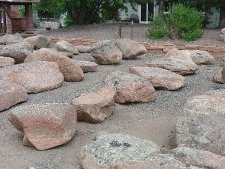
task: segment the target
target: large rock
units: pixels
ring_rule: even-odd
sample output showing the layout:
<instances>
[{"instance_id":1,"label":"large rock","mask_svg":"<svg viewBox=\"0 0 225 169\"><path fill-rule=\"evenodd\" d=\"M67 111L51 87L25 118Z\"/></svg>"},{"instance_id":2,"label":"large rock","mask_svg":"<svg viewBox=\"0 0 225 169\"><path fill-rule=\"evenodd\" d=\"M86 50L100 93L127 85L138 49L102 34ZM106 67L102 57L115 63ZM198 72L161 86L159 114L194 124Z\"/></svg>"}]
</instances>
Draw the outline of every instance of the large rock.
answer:
<instances>
[{"instance_id":1,"label":"large rock","mask_svg":"<svg viewBox=\"0 0 225 169\"><path fill-rule=\"evenodd\" d=\"M225 90L219 90L215 91L211 91L203 95L196 96L188 100L184 108L183 117L180 118L177 123L176 128L177 142L179 146L194 148L212 152L221 155L225 155L225 141L224 143L225 137Z\"/></svg>"},{"instance_id":2,"label":"large rock","mask_svg":"<svg viewBox=\"0 0 225 169\"><path fill-rule=\"evenodd\" d=\"M159 68L143 67L131 67L130 69L130 73L132 73L142 77L150 81L155 88L171 90L177 90L184 86L185 84L185 78L182 76L170 71L163 69Z\"/></svg>"},{"instance_id":3,"label":"large rock","mask_svg":"<svg viewBox=\"0 0 225 169\"><path fill-rule=\"evenodd\" d=\"M116 44L119 48L121 50L123 59L133 59L140 55L142 55L146 53L147 51L144 45L141 44L135 41L128 39L118 39L117 41L116 39Z\"/></svg>"},{"instance_id":4,"label":"large rock","mask_svg":"<svg viewBox=\"0 0 225 169\"><path fill-rule=\"evenodd\" d=\"M177 160L181 161L188 166L199 166L203 168L210 169L224 169L225 167L225 157L223 156L217 155L207 151L203 151L195 149L192 149L184 147L179 147L173 150L172 149L172 153Z\"/></svg>"},{"instance_id":5,"label":"large rock","mask_svg":"<svg viewBox=\"0 0 225 169\"><path fill-rule=\"evenodd\" d=\"M23 41L23 37L19 34L13 34L15 35L8 34L4 34L6 35L0 36L0 44L3 45L1 44L6 45L7 45L15 43L19 43Z\"/></svg>"},{"instance_id":6,"label":"large rock","mask_svg":"<svg viewBox=\"0 0 225 169\"><path fill-rule=\"evenodd\" d=\"M196 63L197 64L206 64L208 65L216 63L214 58L209 52L198 50L183 50L173 49L169 51L165 56L166 57L177 60L183 60Z\"/></svg>"},{"instance_id":7,"label":"large rock","mask_svg":"<svg viewBox=\"0 0 225 169\"><path fill-rule=\"evenodd\" d=\"M16 84L7 82L2 80L0 80L0 111L2 111L6 109L8 109L13 106L19 103L26 101L28 99L27 92L24 87L20 86Z\"/></svg>"},{"instance_id":8,"label":"large rock","mask_svg":"<svg viewBox=\"0 0 225 169\"><path fill-rule=\"evenodd\" d=\"M9 57L4 57L0 56L0 69L2 67L14 65L14 61L15 63L14 59L13 59Z\"/></svg>"},{"instance_id":9,"label":"large rock","mask_svg":"<svg viewBox=\"0 0 225 169\"><path fill-rule=\"evenodd\" d=\"M193 62L199 65L200 64L211 65L216 63L214 62L216 62L214 57L208 52L199 50L195 50L191 51L192 55L191 55Z\"/></svg>"},{"instance_id":10,"label":"large rock","mask_svg":"<svg viewBox=\"0 0 225 169\"><path fill-rule=\"evenodd\" d=\"M221 84L225 84L225 80L224 82L222 75L222 70L217 71L214 75L212 81L213 79L213 82Z\"/></svg>"},{"instance_id":11,"label":"large rock","mask_svg":"<svg viewBox=\"0 0 225 169\"><path fill-rule=\"evenodd\" d=\"M154 59L146 64L147 66L152 67L157 67L171 71L177 73L181 75L184 75L195 74L198 69L198 67L195 63L183 60L179 60L168 58L162 58L160 59Z\"/></svg>"},{"instance_id":12,"label":"large rock","mask_svg":"<svg viewBox=\"0 0 225 169\"><path fill-rule=\"evenodd\" d=\"M107 85L116 89L115 102L120 103L126 103L141 102L145 102L154 101L156 98L155 90L151 83L143 78L135 75L123 72L116 71L109 74L104 81L106 85Z\"/></svg>"},{"instance_id":13,"label":"large rock","mask_svg":"<svg viewBox=\"0 0 225 169\"><path fill-rule=\"evenodd\" d=\"M60 69L63 74L66 81L80 81L84 79L84 74L82 70L78 64L73 60L58 52L54 51L50 49L43 48L34 52L28 56L27 57L25 60L25 62L44 61L54 62L58 64Z\"/></svg>"},{"instance_id":14,"label":"large rock","mask_svg":"<svg viewBox=\"0 0 225 169\"><path fill-rule=\"evenodd\" d=\"M93 57L98 64L106 64L104 65L119 64L122 60L122 53L118 47L116 46L115 42L111 41L105 41L95 44L91 49L91 53Z\"/></svg>"},{"instance_id":15,"label":"large rock","mask_svg":"<svg viewBox=\"0 0 225 169\"><path fill-rule=\"evenodd\" d=\"M79 54L79 51L78 50L75 46L68 42L63 40L58 41L56 44L55 43L57 49L60 51L69 52L73 54L77 54L75 55Z\"/></svg>"},{"instance_id":16,"label":"large rock","mask_svg":"<svg viewBox=\"0 0 225 169\"><path fill-rule=\"evenodd\" d=\"M86 46L80 45L81 46L76 46L76 47L80 53L90 53L91 51L91 47L90 46Z\"/></svg>"},{"instance_id":17,"label":"large rock","mask_svg":"<svg viewBox=\"0 0 225 169\"><path fill-rule=\"evenodd\" d=\"M87 94L74 99L72 102L76 109L78 114L78 121L88 122L93 123L98 123L103 121L111 115L115 109L115 104L114 100L115 90L112 88L108 87L104 87L95 92L89 93Z\"/></svg>"},{"instance_id":18,"label":"large rock","mask_svg":"<svg viewBox=\"0 0 225 169\"><path fill-rule=\"evenodd\" d=\"M22 106L18 107L13 110L9 116L9 120L14 127L20 131L24 133L23 144L27 146L33 146L39 150L44 150L48 149L64 144L68 143L73 137L76 130L77 116L76 109L71 105L64 103L48 103L44 104L37 104Z\"/></svg>"},{"instance_id":19,"label":"large rock","mask_svg":"<svg viewBox=\"0 0 225 169\"><path fill-rule=\"evenodd\" d=\"M96 62L84 61L76 60L77 64L80 66L84 73L91 72L96 72L98 67L98 64L94 63Z\"/></svg>"},{"instance_id":20,"label":"large rock","mask_svg":"<svg viewBox=\"0 0 225 169\"><path fill-rule=\"evenodd\" d=\"M192 56L192 52L188 50L179 50L175 48L170 50L168 50L170 51L165 54L166 59L167 58L169 58L175 60L179 60L193 63Z\"/></svg>"},{"instance_id":21,"label":"large rock","mask_svg":"<svg viewBox=\"0 0 225 169\"><path fill-rule=\"evenodd\" d=\"M24 41L29 43L35 47L33 48L37 50L38 49L45 48L49 48L51 46L52 42L53 41L49 38L45 36L41 35L39 35L30 37L24 39Z\"/></svg>"},{"instance_id":22,"label":"large rock","mask_svg":"<svg viewBox=\"0 0 225 169\"><path fill-rule=\"evenodd\" d=\"M56 63L48 62L33 62L31 63L26 63L10 66L4 67L0 69L0 80L5 80L11 83L15 83L22 86L26 89L28 93L36 93L48 90L54 89L59 87L63 84L64 78L62 74L59 69L58 65Z\"/></svg>"},{"instance_id":23,"label":"large rock","mask_svg":"<svg viewBox=\"0 0 225 169\"><path fill-rule=\"evenodd\" d=\"M154 143L148 140L140 139L133 136L124 135L120 134L109 134L107 135L102 135L97 138L97 140L87 145L82 148L80 158L81 164L84 169L117 169L115 168L122 169L144 169L143 166L139 168L142 163L144 163L146 159L150 157L160 153L160 148ZM131 165L136 162L137 164Z\"/></svg>"},{"instance_id":24,"label":"large rock","mask_svg":"<svg viewBox=\"0 0 225 169\"><path fill-rule=\"evenodd\" d=\"M22 43L17 43L9 45L8 45L4 47L0 50L0 55L6 57L10 57L14 59L16 63L22 63L27 56L33 52L33 46L30 44L26 42L20 42Z\"/></svg>"}]
</instances>

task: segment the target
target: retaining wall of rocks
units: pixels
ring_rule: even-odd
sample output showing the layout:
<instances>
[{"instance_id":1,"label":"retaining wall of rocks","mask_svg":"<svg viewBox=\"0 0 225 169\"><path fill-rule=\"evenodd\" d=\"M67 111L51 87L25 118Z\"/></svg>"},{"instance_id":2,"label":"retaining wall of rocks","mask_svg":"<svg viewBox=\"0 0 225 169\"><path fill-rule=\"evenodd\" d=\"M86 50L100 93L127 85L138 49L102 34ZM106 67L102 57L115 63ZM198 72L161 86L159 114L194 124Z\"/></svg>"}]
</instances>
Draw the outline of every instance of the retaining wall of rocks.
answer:
<instances>
[{"instance_id":1,"label":"retaining wall of rocks","mask_svg":"<svg viewBox=\"0 0 225 169\"><path fill-rule=\"evenodd\" d=\"M207 51L217 56L225 56L225 47L213 46L192 45L188 44L181 44L177 45L170 43L172 44L166 43L168 44L161 44L149 42L140 42L140 43L145 45L146 49L150 51L162 52L167 53L170 49L175 48L179 49L196 50L200 50ZM74 38L70 39L67 39L65 40L75 45L76 46L82 45L87 46L89 46L97 42L96 40L92 39ZM58 37L51 37L51 39L55 42L56 42L63 39L60 38Z\"/></svg>"}]
</instances>

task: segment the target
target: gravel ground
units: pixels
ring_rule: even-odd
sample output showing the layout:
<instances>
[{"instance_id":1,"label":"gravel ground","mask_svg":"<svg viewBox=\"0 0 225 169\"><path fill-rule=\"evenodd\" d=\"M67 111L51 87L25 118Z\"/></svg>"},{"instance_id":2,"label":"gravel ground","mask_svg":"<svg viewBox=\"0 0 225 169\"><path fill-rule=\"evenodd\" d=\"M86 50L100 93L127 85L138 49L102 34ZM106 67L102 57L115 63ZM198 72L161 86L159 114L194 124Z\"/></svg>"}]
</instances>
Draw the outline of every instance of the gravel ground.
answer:
<instances>
[{"instance_id":1,"label":"gravel ground","mask_svg":"<svg viewBox=\"0 0 225 169\"><path fill-rule=\"evenodd\" d=\"M22 146L22 137L21 133L11 126L7 119L10 110L5 111L0 113L0 169L28 169L31 167L35 167L35 169L80 169L78 157L81 146L89 143L99 132L118 133L130 134L142 138L149 139L165 149L169 149L175 146L175 139L174 135L175 129L175 123L177 119L182 113L182 108L188 98L195 95L201 94L209 90L213 90L223 88L223 85L212 83L211 79L214 73L221 67L217 65L211 66L200 66L199 73L196 75L188 76L185 87L177 91L167 91L161 90L157 91L157 101L143 104L117 105L115 113L103 123L99 124L78 123L76 135L70 143L47 151L38 151L32 148ZM65 82L61 88L54 90L32 95L29 95L29 100L25 104L38 103L67 102L71 102L72 99L82 94L98 88L103 85L102 81L107 74L112 71L119 70L128 72L128 66L139 66L144 64L145 62L157 57L162 57L162 54L150 54L150 53L140 57L139 59L122 61L122 64L115 66L99 66L98 72L85 74L85 80L81 82L71 83ZM74 57L74 59L93 61L92 57L88 54L82 54Z\"/></svg>"},{"instance_id":2,"label":"gravel ground","mask_svg":"<svg viewBox=\"0 0 225 169\"><path fill-rule=\"evenodd\" d=\"M119 37L118 32L118 28L119 28L118 24L92 24L94 25L89 25L75 26L68 28L56 30L46 31L40 31L39 33L44 35L51 36L70 38L88 38L92 39L101 40L115 39ZM223 40L220 36L220 30L218 29L206 29L202 38L194 42L187 42L180 40L172 40L168 39L160 40L149 40L146 33L148 29L149 25L143 24L136 24L134 25L133 34L133 39L139 41L145 42L164 43L185 44L190 44L207 45L224 46L224 43L225 44ZM122 28L122 37L125 38L131 38L131 26L129 25L124 25L126 26Z\"/></svg>"}]
</instances>

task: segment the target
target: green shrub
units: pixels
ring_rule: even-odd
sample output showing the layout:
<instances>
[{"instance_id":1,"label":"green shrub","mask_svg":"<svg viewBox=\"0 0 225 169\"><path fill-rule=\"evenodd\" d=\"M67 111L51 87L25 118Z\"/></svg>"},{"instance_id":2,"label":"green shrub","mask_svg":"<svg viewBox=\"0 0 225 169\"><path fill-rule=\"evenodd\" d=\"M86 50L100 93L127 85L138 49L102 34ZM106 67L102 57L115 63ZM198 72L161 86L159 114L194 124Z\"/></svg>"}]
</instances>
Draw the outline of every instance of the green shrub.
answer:
<instances>
[{"instance_id":1,"label":"green shrub","mask_svg":"<svg viewBox=\"0 0 225 169\"><path fill-rule=\"evenodd\" d=\"M158 39L165 38L168 34L168 30L167 23L165 21L165 16L161 15L157 15L159 16L153 18L153 24L151 29L148 33L149 38L152 39Z\"/></svg>"},{"instance_id":2,"label":"green shrub","mask_svg":"<svg viewBox=\"0 0 225 169\"><path fill-rule=\"evenodd\" d=\"M153 26L149 29L148 33L150 38L154 39L158 39L166 37L175 38L180 38L188 41L192 41L197 39L201 37L203 33L202 25L203 21L203 17L202 16L198 11L193 8L187 7L182 4L174 4L170 9L170 13L165 16L160 15L156 17L153 21ZM163 28L163 30L164 36L158 36L158 32L160 31L160 34Z\"/></svg>"}]
</instances>

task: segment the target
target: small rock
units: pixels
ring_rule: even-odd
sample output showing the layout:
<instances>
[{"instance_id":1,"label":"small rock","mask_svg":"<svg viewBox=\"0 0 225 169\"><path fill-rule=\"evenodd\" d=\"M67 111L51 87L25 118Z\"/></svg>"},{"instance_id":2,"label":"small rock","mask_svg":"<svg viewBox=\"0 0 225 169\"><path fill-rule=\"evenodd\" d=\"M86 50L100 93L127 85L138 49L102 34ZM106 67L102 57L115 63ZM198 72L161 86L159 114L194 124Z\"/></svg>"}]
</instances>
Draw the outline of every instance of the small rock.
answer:
<instances>
[{"instance_id":1,"label":"small rock","mask_svg":"<svg viewBox=\"0 0 225 169\"><path fill-rule=\"evenodd\" d=\"M146 54L147 50L144 45L141 44L135 41L128 39L119 39L117 40L116 41L116 47L117 45L120 50L121 50L123 59L133 59L140 55Z\"/></svg>"},{"instance_id":2,"label":"small rock","mask_svg":"<svg viewBox=\"0 0 225 169\"><path fill-rule=\"evenodd\" d=\"M7 82L2 80L0 80L0 111L2 111L8 109L13 106L19 103L26 101L28 98L27 92L25 88L19 85L12 83Z\"/></svg>"},{"instance_id":3,"label":"small rock","mask_svg":"<svg viewBox=\"0 0 225 169\"><path fill-rule=\"evenodd\" d=\"M49 48L53 42L52 41L51 39L45 36L41 35L39 35L30 37L24 39L24 41L29 43L34 46L34 48L35 50L43 48Z\"/></svg>"},{"instance_id":4,"label":"small rock","mask_svg":"<svg viewBox=\"0 0 225 169\"><path fill-rule=\"evenodd\" d=\"M89 93L87 94L74 99L72 102L76 109L78 114L78 121L88 122L93 123L98 123L103 121L111 115L115 109L115 104L114 99L115 91L114 89L109 87L104 87L106 88L102 88L95 92Z\"/></svg>"},{"instance_id":5,"label":"small rock","mask_svg":"<svg viewBox=\"0 0 225 169\"><path fill-rule=\"evenodd\" d=\"M78 50L75 46L68 42L63 40L58 41L56 44L55 43L57 49L60 51L69 52L76 55L79 54Z\"/></svg>"},{"instance_id":6,"label":"small rock","mask_svg":"<svg viewBox=\"0 0 225 169\"><path fill-rule=\"evenodd\" d=\"M162 89L173 90L177 90L184 86L185 84L185 78L182 76L170 71L163 69L159 68L143 67L131 67L130 69L130 73L132 73L142 77L150 81L152 85L156 88Z\"/></svg>"},{"instance_id":7,"label":"small rock","mask_svg":"<svg viewBox=\"0 0 225 169\"><path fill-rule=\"evenodd\" d=\"M9 57L4 57L0 56L0 69L2 67L14 65L14 61L15 63L14 59L13 59Z\"/></svg>"},{"instance_id":8,"label":"small rock","mask_svg":"<svg viewBox=\"0 0 225 169\"><path fill-rule=\"evenodd\" d=\"M76 60L77 64L80 66L84 73L91 72L96 72L98 67L98 66L99 65L94 62L84 61Z\"/></svg>"},{"instance_id":9,"label":"small rock","mask_svg":"<svg viewBox=\"0 0 225 169\"><path fill-rule=\"evenodd\" d=\"M42 62L41 61L37 62L26 63L10 66L4 67L0 69L0 80L4 80L9 82L11 83L15 83L19 85L24 87L27 91L29 93L36 93L48 90L51 90L59 87L63 84L64 78L62 74L59 69L59 67L56 63L50 62Z\"/></svg>"},{"instance_id":10,"label":"small rock","mask_svg":"<svg viewBox=\"0 0 225 169\"><path fill-rule=\"evenodd\" d=\"M82 46L76 46L76 47L80 53L90 53L91 51L91 47L90 46L86 46L80 45Z\"/></svg>"},{"instance_id":11,"label":"small rock","mask_svg":"<svg viewBox=\"0 0 225 169\"><path fill-rule=\"evenodd\" d=\"M108 65L119 64L122 60L122 53L118 47L116 46L115 42L111 41L104 41L96 44L91 48L91 53L93 57L98 64Z\"/></svg>"},{"instance_id":12,"label":"small rock","mask_svg":"<svg viewBox=\"0 0 225 169\"><path fill-rule=\"evenodd\" d=\"M0 50L0 55L6 57L10 57L14 59L16 63L23 63L25 58L30 54L33 52L33 46L30 44L26 42L22 42L20 43L16 43L9 45L8 45L4 47Z\"/></svg>"},{"instance_id":13,"label":"small rock","mask_svg":"<svg viewBox=\"0 0 225 169\"><path fill-rule=\"evenodd\" d=\"M84 78L84 74L81 68L76 61L73 60L58 52L46 48L42 48L34 52L28 56L27 57L25 60L25 62L43 61L54 62L58 64L60 69L64 76L66 82L67 81L75 82L78 81L82 81Z\"/></svg>"},{"instance_id":14,"label":"small rock","mask_svg":"<svg viewBox=\"0 0 225 169\"><path fill-rule=\"evenodd\" d=\"M115 102L120 103L128 103L141 102L145 102L154 101L156 98L155 90L151 83L143 78L135 75L123 72L116 71L109 74L104 81L106 85L107 85L116 89Z\"/></svg>"},{"instance_id":15,"label":"small rock","mask_svg":"<svg viewBox=\"0 0 225 169\"><path fill-rule=\"evenodd\" d=\"M23 106L18 107L12 110L9 116L9 121L13 126L24 134L23 144L27 146L34 146L38 150L44 150L68 143L73 137L76 131L77 115L76 111L74 107L68 104L64 103L48 103L44 104L35 104Z\"/></svg>"}]
</instances>

